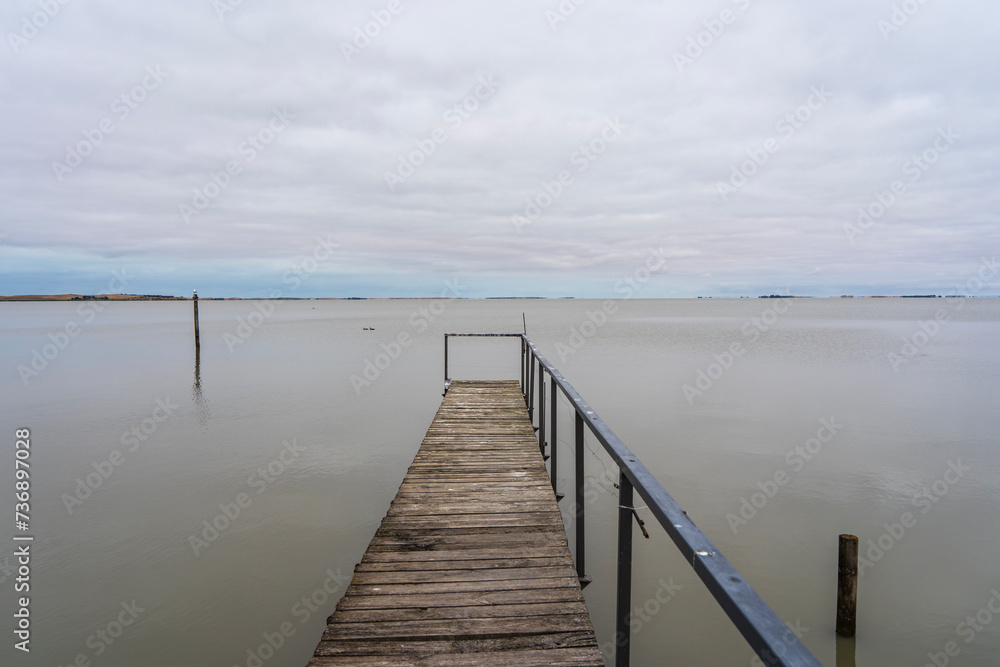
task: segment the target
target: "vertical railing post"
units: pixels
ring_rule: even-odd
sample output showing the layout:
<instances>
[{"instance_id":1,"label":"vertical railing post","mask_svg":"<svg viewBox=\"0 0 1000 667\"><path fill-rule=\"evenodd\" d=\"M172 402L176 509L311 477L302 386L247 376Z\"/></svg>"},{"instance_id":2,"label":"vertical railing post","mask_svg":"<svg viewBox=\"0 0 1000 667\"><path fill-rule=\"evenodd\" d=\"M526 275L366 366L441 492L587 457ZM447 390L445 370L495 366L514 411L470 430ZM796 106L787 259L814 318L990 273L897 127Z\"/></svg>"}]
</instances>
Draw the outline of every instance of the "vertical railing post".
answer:
<instances>
[{"instance_id":1,"label":"vertical railing post","mask_svg":"<svg viewBox=\"0 0 1000 667\"><path fill-rule=\"evenodd\" d=\"M545 417L546 413L545 398L545 387L544 372L540 367L539 372L539 384L538 388L539 396L539 414L538 439L540 452L544 458L545 455Z\"/></svg>"},{"instance_id":2,"label":"vertical railing post","mask_svg":"<svg viewBox=\"0 0 1000 667\"><path fill-rule=\"evenodd\" d=\"M533 420L534 400L534 385L535 361L534 352L529 348L530 355L529 366L529 384L528 382L529 389L528 404L529 420Z\"/></svg>"},{"instance_id":3,"label":"vertical railing post","mask_svg":"<svg viewBox=\"0 0 1000 667\"><path fill-rule=\"evenodd\" d=\"M526 368L526 343L523 337L520 338L521 346L521 373L520 377L522 393L525 399L525 404L527 404L527 391Z\"/></svg>"},{"instance_id":4,"label":"vertical railing post","mask_svg":"<svg viewBox=\"0 0 1000 667\"><path fill-rule=\"evenodd\" d=\"M585 559L585 523L584 488L585 484L584 475L584 424L582 415L576 411L575 418L575 520L576 561L578 576L582 587L591 581L586 574Z\"/></svg>"},{"instance_id":5,"label":"vertical railing post","mask_svg":"<svg viewBox=\"0 0 1000 667\"><path fill-rule=\"evenodd\" d=\"M551 445L550 452L550 475L553 491L556 492L557 500L561 498L557 491L557 452L558 448L557 431L557 423L558 385L552 377L550 393L550 441Z\"/></svg>"},{"instance_id":6,"label":"vertical railing post","mask_svg":"<svg viewBox=\"0 0 1000 667\"><path fill-rule=\"evenodd\" d=\"M628 667L630 658L630 627L629 618L631 611L632 553L633 485L622 470L619 485L618 544L617 598L616 609L616 629L615 638L616 654L615 663L616 667Z\"/></svg>"},{"instance_id":7,"label":"vertical railing post","mask_svg":"<svg viewBox=\"0 0 1000 667\"><path fill-rule=\"evenodd\" d=\"M448 340L449 336L446 332L444 335L444 379L445 387L447 390L448 378Z\"/></svg>"}]
</instances>

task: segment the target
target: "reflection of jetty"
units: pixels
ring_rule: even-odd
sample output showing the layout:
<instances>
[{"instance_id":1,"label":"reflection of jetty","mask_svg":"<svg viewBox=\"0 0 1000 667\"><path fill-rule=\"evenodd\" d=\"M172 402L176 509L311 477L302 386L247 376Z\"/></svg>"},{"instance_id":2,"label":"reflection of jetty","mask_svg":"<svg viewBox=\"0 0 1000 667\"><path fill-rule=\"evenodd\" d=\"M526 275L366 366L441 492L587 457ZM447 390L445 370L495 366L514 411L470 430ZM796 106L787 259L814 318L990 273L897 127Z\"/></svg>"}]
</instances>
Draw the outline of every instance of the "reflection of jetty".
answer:
<instances>
[{"instance_id":1,"label":"reflection of jetty","mask_svg":"<svg viewBox=\"0 0 1000 667\"><path fill-rule=\"evenodd\" d=\"M769 665L820 667L818 662L701 531L659 483L524 334L444 334L445 397L398 492L329 622L309 666L354 665L604 665L580 586L591 581L585 572L585 433L588 429L619 468L617 598L613 647L617 667L629 665L633 520L646 535L634 498L636 492L756 653ZM448 371L448 341L453 335L521 339L521 381L451 381ZM573 524L576 544L573 563L555 491L557 477L558 407L568 403L575 444Z\"/></svg>"}]
</instances>

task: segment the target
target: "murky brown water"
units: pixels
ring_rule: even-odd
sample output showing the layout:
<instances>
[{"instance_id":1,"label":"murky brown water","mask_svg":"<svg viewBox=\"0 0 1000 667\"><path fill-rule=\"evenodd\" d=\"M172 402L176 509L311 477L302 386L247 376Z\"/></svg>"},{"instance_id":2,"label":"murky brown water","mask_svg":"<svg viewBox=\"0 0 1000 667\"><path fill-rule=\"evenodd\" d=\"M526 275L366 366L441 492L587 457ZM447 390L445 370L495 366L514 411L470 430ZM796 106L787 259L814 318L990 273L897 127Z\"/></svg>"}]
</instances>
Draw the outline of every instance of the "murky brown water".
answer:
<instances>
[{"instance_id":1,"label":"murky brown water","mask_svg":"<svg viewBox=\"0 0 1000 667\"><path fill-rule=\"evenodd\" d=\"M996 665L1000 654L1000 624L989 602L1000 587L1000 457L996 395L1000 382L1000 300L751 300L620 300L604 325L586 325L600 301L279 301L255 315L255 302L201 302L201 366L196 370L189 303L110 303L100 313L72 303L0 304L0 365L4 370L0 431L9 443L3 469L12 470L15 429L31 428L32 511L31 654L17 652L11 632L0 651L0 664L70 665L82 655L94 665L301 666L307 661L346 580L379 523L441 399L443 331L518 331L525 311L530 335L763 596L826 665L841 664L833 634L837 534L853 531L873 561L861 577L857 665L925 665L946 657L954 666ZM632 664L750 665L752 654L663 534L654 528L650 541L637 537L634 603L643 607ZM588 568L596 582L585 590L602 643L612 634L616 500L608 480L616 472L594 442L588 460ZM453 377L517 377L517 345L508 341L452 341ZM5 613L14 613L13 474L0 478L3 507L0 597ZM569 420L561 424L560 457L570 473ZM948 318L935 327L929 323L942 308ZM79 333L61 338L73 322Z\"/></svg>"}]
</instances>

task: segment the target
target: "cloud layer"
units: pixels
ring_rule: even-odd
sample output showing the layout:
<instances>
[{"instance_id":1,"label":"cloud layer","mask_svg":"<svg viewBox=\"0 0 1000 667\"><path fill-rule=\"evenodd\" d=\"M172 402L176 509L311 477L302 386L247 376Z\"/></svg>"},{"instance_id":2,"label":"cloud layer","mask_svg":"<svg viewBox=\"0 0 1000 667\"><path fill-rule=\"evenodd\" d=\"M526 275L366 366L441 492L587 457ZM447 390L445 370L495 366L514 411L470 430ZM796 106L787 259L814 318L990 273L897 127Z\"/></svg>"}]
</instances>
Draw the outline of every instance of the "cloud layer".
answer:
<instances>
[{"instance_id":1,"label":"cloud layer","mask_svg":"<svg viewBox=\"0 0 1000 667\"><path fill-rule=\"evenodd\" d=\"M978 1L801 3L788 0L729 0L713 3L576 0L493 3L391 1L348 3L193 0L150 6L109 0L32 2L8 2L0 15L3 30L0 267L1 293L99 291L114 268L131 271L136 292L264 296L326 238L339 245L297 289L298 295L435 295L446 277L462 275L471 296L510 294L605 296L654 249L670 260L642 296L739 295L786 289L810 294L928 292L964 279L998 248L997 62L1000 9Z\"/></svg>"}]
</instances>

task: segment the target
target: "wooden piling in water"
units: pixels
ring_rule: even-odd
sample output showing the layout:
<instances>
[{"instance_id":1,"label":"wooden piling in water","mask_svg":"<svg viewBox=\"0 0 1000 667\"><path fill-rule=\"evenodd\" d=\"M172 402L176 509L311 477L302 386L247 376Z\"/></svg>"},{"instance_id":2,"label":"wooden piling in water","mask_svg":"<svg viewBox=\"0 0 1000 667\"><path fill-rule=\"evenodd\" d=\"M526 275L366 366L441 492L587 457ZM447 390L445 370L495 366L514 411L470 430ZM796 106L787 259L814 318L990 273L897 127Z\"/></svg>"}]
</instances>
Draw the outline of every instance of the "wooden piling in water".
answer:
<instances>
[{"instance_id":1,"label":"wooden piling in water","mask_svg":"<svg viewBox=\"0 0 1000 667\"><path fill-rule=\"evenodd\" d=\"M848 534L841 534L839 538L838 585L836 633L844 637L854 637L856 633L858 561L858 537Z\"/></svg>"},{"instance_id":2,"label":"wooden piling in water","mask_svg":"<svg viewBox=\"0 0 1000 667\"><path fill-rule=\"evenodd\" d=\"M193 290L193 306L194 328L196 351L200 351L200 330L199 323L198 300L197 290Z\"/></svg>"}]
</instances>

